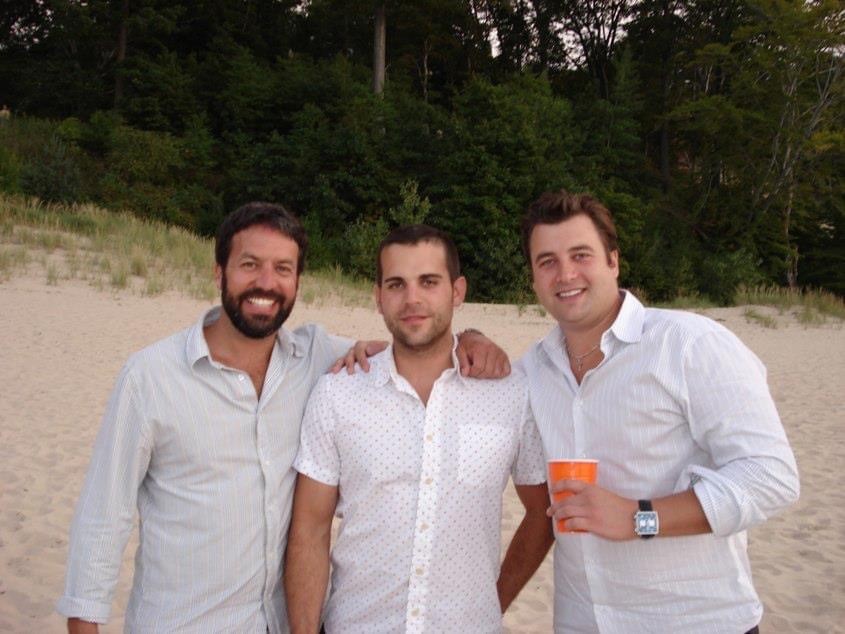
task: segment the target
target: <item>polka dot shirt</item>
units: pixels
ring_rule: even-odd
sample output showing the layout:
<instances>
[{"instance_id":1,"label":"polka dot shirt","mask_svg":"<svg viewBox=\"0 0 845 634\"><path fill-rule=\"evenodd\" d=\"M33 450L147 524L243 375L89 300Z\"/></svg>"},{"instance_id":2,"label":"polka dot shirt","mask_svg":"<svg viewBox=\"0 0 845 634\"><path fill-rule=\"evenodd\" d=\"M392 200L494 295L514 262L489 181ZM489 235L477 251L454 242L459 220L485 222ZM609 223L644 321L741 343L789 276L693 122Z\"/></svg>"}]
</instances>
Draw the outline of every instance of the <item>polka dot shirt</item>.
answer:
<instances>
[{"instance_id":1,"label":"polka dot shirt","mask_svg":"<svg viewBox=\"0 0 845 634\"><path fill-rule=\"evenodd\" d=\"M500 560L500 529L503 491L511 475L516 485L538 484L546 481L542 446L529 408L526 380L520 372L498 381L462 378L455 363L436 380L426 407L408 382L397 373L391 347L371 359L370 373L324 375L312 392L303 422L300 450L293 467L318 482L338 487L337 515L342 521L331 555L333 577L325 616L326 632L502 632L502 622L496 589Z\"/></svg>"}]
</instances>

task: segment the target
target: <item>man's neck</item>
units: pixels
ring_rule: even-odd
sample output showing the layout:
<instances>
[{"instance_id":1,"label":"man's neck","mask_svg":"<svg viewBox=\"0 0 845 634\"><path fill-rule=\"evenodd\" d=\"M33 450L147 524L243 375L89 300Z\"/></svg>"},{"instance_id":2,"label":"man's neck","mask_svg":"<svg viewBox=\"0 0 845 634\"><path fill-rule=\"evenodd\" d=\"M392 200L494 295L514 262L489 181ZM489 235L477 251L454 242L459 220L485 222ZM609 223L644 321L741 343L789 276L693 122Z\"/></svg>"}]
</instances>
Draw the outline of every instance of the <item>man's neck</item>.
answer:
<instances>
[{"instance_id":1,"label":"man's neck","mask_svg":"<svg viewBox=\"0 0 845 634\"><path fill-rule=\"evenodd\" d=\"M276 338L276 333L260 339L254 339L246 336L234 327L225 312L222 312L218 320L204 328L204 334L209 350L212 359L226 366L246 372L251 378L257 394L260 398L264 380Z\"/></svg>"},{"instance_id":2,"label":"man's neck","mask_svg":"<svg viewBox=\"0 0 845 634\"><path fill-rule=\"evenodd\" d=\"M560 328L566 340L568 351L572 354L579 354L600 343L603 333L611 328L617 317L621 308L624 296L620 292L617 300L601 319L594 323L580 327L559 323Z\"/></svg>"},{"instance_id":3,"label":"man's neck","mask_svg":"<svg viewBox=\"0 0 845 634\"><path fill-rule=\"evenodd\" d=\"M393 353L397 371L402 376L411 384L424 404L426 405L434 384L446 369L453 367L452 349L454 340L452 335L449 331L445 336L424 349L409 348L394 340L393 345Z\"/></svg>"}]
</instances>

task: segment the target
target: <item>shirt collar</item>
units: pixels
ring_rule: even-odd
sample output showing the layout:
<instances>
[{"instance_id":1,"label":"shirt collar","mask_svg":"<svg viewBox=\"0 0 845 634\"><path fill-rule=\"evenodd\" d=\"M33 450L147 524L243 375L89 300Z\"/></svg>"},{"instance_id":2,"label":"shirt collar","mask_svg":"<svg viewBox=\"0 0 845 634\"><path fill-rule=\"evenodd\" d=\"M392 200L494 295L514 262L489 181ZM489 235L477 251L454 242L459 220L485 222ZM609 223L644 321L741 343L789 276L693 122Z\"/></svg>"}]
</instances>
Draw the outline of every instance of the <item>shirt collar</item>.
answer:
<instances>
[{"instance_id":1,"label":"shirt collar","mask_svg":"<svg viewBox=\"0 0 845 634\"><path fill-rule=\"evenodd\" d=\"M625 343L635 343L641 340L645 316L645 309L642 303L631 293L625 290L619 290L622 297L622 303L618 314L612 325L601 337L604 342L607 333L611 333L618 340ZM558 359L566 356L563 344L563 337L559 324L551 329L542 341L541 345L552 359Z\"/></svg>"},{"instance_id":2,"label":"shirt collar","mask_svg":"<svg viewBox=\"0 0 845 634\"><path fill-rule=\"evenodd\" d=\"M201 315L199 319L191 328L188 335L186 347L187 360L192 367L201 359L207 358L211 361L210 352L204 334L204 328L214 323L221 317L222 306L215 306ZM303 357L305 353L305 347L302 342L297 340L296 335L284 328L280 328L276 335L276 342L283 353L298 357Z\"/></svg>"},{"instance_id":3,"label":"shirt collar","mask_svg":"<svg viewBox=\"0 0 845 634\"><path fill-rule=\"evenodd\" d=\"M635 343L641 341L645 317L645 309L642 303L631 293L625 290L620 290L623 300L618 315L609 329L618 340L627 343Z\"/></svg>"},{"instance_id":4,"label":"shirt collar","mask_svg":"<svg viewBox=\"0 0 845 634\"><path fill-rule=\"evenodd\" d=\"M391 344L382 352L372 357L371 362L370 377L374 385L381 387L391 381L396 385L400 380L407 381L399 373L396 367L393 351L393 345ZM458 341L457 336L453 335L453 341L451 353L452 361L452 367L444 371L444 373L452 373L457 376L459 381L466 382L467 379L460 372L460 368L456 352Z\"/></svg>"}]
</instances>

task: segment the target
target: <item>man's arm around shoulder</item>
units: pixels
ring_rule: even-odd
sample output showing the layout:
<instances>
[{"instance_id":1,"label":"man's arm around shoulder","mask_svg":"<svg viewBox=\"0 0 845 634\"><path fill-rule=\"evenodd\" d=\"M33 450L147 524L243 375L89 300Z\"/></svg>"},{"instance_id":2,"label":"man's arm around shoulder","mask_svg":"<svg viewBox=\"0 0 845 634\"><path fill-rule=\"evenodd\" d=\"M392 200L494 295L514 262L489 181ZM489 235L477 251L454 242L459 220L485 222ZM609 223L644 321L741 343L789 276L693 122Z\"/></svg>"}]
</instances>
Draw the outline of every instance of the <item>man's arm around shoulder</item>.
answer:
<instances>
[{"instance_id":1,"label":"man's arm around shoulder","mask_svg":"<svg viewBox=\"0 0 845 634\"><path fill-rule=\"evenodd\" d=\"M329 556L332 520L337 503L338 491L336 486L326 485L300 473L297 480L291 525L288 540L284 576L284 583L290 629L292 634L316 634L320 629L320 617L329 577Z\"/></svg>"}]
</instances>

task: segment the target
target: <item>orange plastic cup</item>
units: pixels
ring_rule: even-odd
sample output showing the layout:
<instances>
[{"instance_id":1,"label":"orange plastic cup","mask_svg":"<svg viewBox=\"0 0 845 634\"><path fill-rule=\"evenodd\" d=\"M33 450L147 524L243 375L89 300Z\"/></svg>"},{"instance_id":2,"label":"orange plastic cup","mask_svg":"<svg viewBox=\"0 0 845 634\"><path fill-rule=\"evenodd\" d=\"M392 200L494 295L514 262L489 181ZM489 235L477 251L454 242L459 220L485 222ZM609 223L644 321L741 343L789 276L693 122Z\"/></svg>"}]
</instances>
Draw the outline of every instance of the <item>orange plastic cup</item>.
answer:
<instances>
[{"instance_id":1,"label":"orange plastic cup","mask_svg":"<svg viewBox=\"0 0 845 634\"><path fill-rule=\"evenodd\" d=\"M599 460L589 459L557 459L548 461L548 478L549 486L561 480L578 480L592 484L596 483L598 464ZM557 519L556 524L556 531L561 533L572 532L587 532L582 530L569 530L564 527L565 519ZM553 502L561 501L574 493L565 491L551 494L551 498Z\"/></svg>"}]
</instances>

